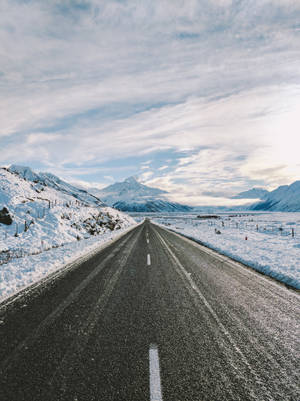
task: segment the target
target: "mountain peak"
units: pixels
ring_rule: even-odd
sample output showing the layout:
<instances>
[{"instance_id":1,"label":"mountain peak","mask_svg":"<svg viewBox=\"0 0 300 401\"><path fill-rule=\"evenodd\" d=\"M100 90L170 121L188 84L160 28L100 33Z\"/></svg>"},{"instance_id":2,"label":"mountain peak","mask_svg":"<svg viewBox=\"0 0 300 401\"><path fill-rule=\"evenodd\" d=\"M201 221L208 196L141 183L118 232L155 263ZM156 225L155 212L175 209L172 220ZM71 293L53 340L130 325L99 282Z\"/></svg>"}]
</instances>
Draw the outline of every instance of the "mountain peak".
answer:
<instances>
[{"instance_id":1,"label":"mountain peak","mask_svg":"<svg viewBox=\"0 0 300 401\"><path fill-rule=\"evenodd\" d=\"M31 181L33 181L36 179L38 179L38 174L35 173L30 167L13 164L8 169L9 171L18 175L24 179Z\"/></svg>"},{"instance_id":2,"label":"mountain peak","mask_svg":"<svg viewBox=\"0 0 300 401\"><path fill-rule=\"evenodd\" d=\"M162 199L167 192L158 188L149 187L143 184L138 181L136 176L131 176L121 182L117 182L97 192L93 191L93 193L102 198L107 204L112 205L117 202L121 201L126 202L143 202L152 200L157 199Z\"/></svg>"},{"instance_id":3,"label":"mountain peak","mask_svg":"<svg viewBox=\"0 0 300 401\"><path fill-rule=\"evenodd\" d=\"M131 176L127 178L123 181L125 182L130 183L140 183L137 181L137 177L135 176Z\"/></svg>"},{"instance_id":4,"label":"mountain peak","mask_svg":"<svg viewBox=\"0 0 300 401\"><path fill-rule=\"evenodd\" d=\"M122 211L139 212L151 212L158 211L171 212L178 211L183 212L190 211L192 208L188 206L168 201L166 197L167 192L158 188L153 188L139 182L136 176L130 176L122 182L115 183L97 192L93 192L103 199L108 204Z\"/></svg>"}]
</instances>

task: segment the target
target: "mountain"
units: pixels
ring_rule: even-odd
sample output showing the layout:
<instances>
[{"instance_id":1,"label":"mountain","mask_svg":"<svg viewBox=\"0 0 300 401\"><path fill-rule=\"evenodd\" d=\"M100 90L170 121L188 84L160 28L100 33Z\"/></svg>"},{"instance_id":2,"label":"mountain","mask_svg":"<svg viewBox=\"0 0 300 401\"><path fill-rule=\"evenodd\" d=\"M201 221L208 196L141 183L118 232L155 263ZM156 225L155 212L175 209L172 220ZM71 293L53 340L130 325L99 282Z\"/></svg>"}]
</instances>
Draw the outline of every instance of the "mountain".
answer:
<instances>
[{"instance_id":1,"label":"mountain","mask_svg":"<svg viewBox=\"0 0 300 401\"><path fill-rule=\"evenodd\" d=\"M92 193L97 193L97 195L103 199L103 201L110 205L112 205L117 202L122 201L130 203L135 201L140 202L142 201L153 200L162 195L167 193L166 191L156 188L149 187L138 182L133 176L126 179L122 182L118 182L108 186L103 189Z\"/></svg>"},{"instance_id":2,"label":"mountain","mask_svg":"<svg viewBox=\"0 0 300 401\"><path fill-rule=\"evenodd\" d=\"M139 212L174 212L172 211L182 212L191 211L192 207L168 201L165 196L169 193L168 192L157 188L153 188L140 183L139 183L135 177L129 177L122 182L118 182L107 187L101 190L93 190L93 193L97 196L101 197L101 199L109 205L122 211Z\"/></svg>"},{"instance_id":3,"label":"mountain","mask_svg":"<svg viewBox=\"0 0 300 401\"><path fill-rule=\"evenodd\" d=\"M249 190L242 192L237 195L232 197L232 199L259 199L261 200L266 199L269 193L270 192L262 188L253 188Z\"/></svg>"},{"instance_id":4,"label":"mountain","mask_svg":"<svg viewBox=\"0 0 300 401\"><path fill-rule=\"evenodd\" d=\"M119 210L129 212L187 212L192 210L192 208L188 206L157 199L158 200L153 200L145 201L140 203L134 202L128 203L123 201L115 202L113 207Z\"/></svg>"},{"instance_id":5,"label":"mountain","mask_svg":"<svg viewBox=\"0 0 300 401\"><path fill-rule=\"evenodd\" d=\"M129 227L135 223L131 217L119 211L105 206L100 199L61 180L57 177L47 173L35 173L29 167L15 166L8 168L0 168L0 265L13 258L40 253L45 250L59 247L71 242L89 238L92 236L104 234L116 230Z\"/></svg>"},{"instance_id":6,"label":"mountain","mask_svg":"<svg viewBox=\"0 0 300 401\"><path fill-rule=\"evenodd\" d=\"M285 185L279 187L273 191L268 193L264 200L255 204L251 206L251 210L279 211L292 212L300 212L300 181L296 181L290 185Z\"/></svg>"},{"instance_id":7,"label":"mountain","mask_svg":"<svg viewBox=\"0 0 300 401\"><path fill-rule=\"evenodd\" d=\"M80 189L62 180L58 177L50 173L45 172L35 173L28 167L15 165L11 165L8 169L8 171L17 175L27 181L33 182L33 187L37 190L43 190L44 187L52 188L64 194L70 195L74 197L78 200L88 205L95 206L105 206L104 202L103 202L97 197L82 189Z\"/></svg>"}]
</instances>

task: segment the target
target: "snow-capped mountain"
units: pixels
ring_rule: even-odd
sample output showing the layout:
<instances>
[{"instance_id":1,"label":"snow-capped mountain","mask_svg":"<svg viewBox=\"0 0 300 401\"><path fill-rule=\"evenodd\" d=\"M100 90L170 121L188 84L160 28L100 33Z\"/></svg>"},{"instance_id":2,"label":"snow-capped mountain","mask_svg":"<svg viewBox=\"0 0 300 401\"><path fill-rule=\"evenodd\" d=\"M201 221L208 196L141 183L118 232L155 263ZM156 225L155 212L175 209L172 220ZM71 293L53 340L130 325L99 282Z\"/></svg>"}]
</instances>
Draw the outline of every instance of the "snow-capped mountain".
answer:
<instances>
[{"instance_id":1,"label":"snow-capped mountain","mask_svg":"<svg viewBox=\"0 0 300 401\"><path fill-rule=\"evenodd\" d=\"M273 191L269 192L263 201L254 204L251 207L252 210L260 210L277 211L296 212L300 212L300 181L296 181L290 185L285 185L279 187Z\"/></svg>"},{"instance_id":2,"label":"snow-capped mountain","mask_svg":"<svg viewBox=\"0 0 300 401\"><path fill-rule=\"evenodd\" d=\"M63 245L70 242L88 238L92 236L131 226L136 223L130 216L109 207L105 207L100 199L67 183L48 173L38 174L25 167L12 166L10 169L0 168L0 264L12 258L40 252Z\"/></svg>"},{"instance_id":3,"label":"snow-capped mountain","mask_svg":"<svg viewBox=\"0 0 300 401\"><path fill-rule=\"evenodd\" d=\"M164 194L167 194L167 192L160 189L156 188L149 187L138 182L136 178L132 176L126 179L122 182L118 182L108 186L103 189L99 190L93 191L93 193L98 195L106 203L112 206L115 203L121 201L129 203L134 202L140 202L149 200L153 200L159 197Z\"/></svg>"},{"instance_id":4,"label":"snow-capped mountain","mask_svg":"<svg viewBox=\"0 0 300 401\"><path fill-rule=\"evenodd\" d=\"M118 182L107 187L101 190L93 190L93 194L100 197L107 204L123 211L138 212L152 212L154 211L159 212L161 211L166 212L181 211L183 212L192 210L191 207L168 201L166 197L168 192L157 188L153 188L140 183L139 183L135 177L130 177L122 182Z\"/></svg>"},{"instance_id":5,"label":"snow-capped mountain","mask_svg":"<svg viewBox=\"0 0 300 401\"><path fill-rule=\"evenodd\" d=\"M24 179L33 183L33 187L37 190L43 190L44 187L52 188L64 194L70 195L82 202L92 206L105 206L105 204L97 197L91 194L84 189L80 189L62 180L58 177L50 173L45 172L35 173L28 167L15 165L11 165L8 169L9 172L16 174L20 177Z\"/></svg>"},{"instance_id":6,"label":"snow-capped mountain","mask_svg":"<svg viewBox=\"0 0 300 401\"><path fill-rule=\"evenodd\" d=\"M262 188L253 188L249 190L242 192L232 197L232 199L257 199L262 200L266 199L269 193L270 192Z\"/></svg>"}]
</instances>

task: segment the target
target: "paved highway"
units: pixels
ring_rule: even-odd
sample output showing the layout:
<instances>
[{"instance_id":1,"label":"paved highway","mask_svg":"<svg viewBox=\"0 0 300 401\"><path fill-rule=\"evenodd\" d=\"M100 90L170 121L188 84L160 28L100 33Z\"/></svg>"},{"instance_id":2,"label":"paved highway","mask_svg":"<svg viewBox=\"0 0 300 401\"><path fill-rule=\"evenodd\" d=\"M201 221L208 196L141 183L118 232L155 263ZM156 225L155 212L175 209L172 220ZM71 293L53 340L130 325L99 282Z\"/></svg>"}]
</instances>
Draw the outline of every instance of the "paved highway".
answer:
<instances>
[{"instance_id":1,"label":"paved highway","mask_svg":"<svg viewBox=\"0 0 300 401\"><path fill-rule=\"evenodd\" d=\"M189 240L146 221L89 259L66 270L12 300L0 305L0 401L24 400L113 401L160 401L279 400L300 401L299 374L299 294Z\"/></svg>"}]
</instances>

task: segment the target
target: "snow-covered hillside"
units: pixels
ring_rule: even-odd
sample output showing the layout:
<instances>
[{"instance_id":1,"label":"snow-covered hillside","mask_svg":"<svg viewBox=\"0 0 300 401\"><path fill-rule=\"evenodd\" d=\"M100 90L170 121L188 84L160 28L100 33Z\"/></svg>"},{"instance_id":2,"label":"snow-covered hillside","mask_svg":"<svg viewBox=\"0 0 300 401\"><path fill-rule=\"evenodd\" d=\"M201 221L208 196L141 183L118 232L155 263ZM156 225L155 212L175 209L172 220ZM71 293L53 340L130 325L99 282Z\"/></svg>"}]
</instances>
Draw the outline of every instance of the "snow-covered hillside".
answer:
<instances>
[{"instance_id":1,"label":"snow-covered hillside","mask_svg":"<svg viewBox=\"0 0 300 401\"><path fill-rule=\"evenodd\" d=\"M168 201L166 197L167 191L156 188L149 187L138 182L135 177L130 177L122 182L118 182L107 187L101 190L93 190L93 194L100 197L105 202L109 205L123 211L138 212L148 212L159 211L166 212L181 211L183 212L192 210L191 207Z\"/></svg>"},{"instance_id":2,"label":"snow-covered hillside","mask_svg":"<svg viewBox=\"0 0 300 401\"><path fill-rule=\"evenodd\" d=\"M120 212L105 206L101 200L90 194L64 182L57 177L46 173L37 174L28 168L13 166L9 169L0 168L0 264L5 263L13 258L42 252L49 249L59 247L69 242L82 240L96 235L128 227L135 223L132 218Z\"/></svg>"},{"instance_id":3,"label":"snow-covered hillside","mask_svg":"<svg viewBox=\"0 0 300 401\"><path fill-rule=\"evenodd\" d=\"M292 212L296 212L300 211L300 181L297 181L290 185L279 186L275 191L269 192L267 196L263 198L263 201L252 205L251 209L254 210L279 211Z\"/></svg>"},{"instance_id":4,"label":"snow-covered hillside","mask_svg":"<svg viewBox=\"0 0 300 401\"><path fill-rule=\"evenodd\" d=\"M20 166L16 165L11 165L8 170L9 171L16 174L20 177L35 184L35 189L41 189L45 187L52 188L64 194L71 195L80 201L87 205L94 206L106 206L99 198L95 196L83 189L80 189L62 180L58 177L50 173L36 173L32 171L29 167Z\"/></svg>"},{"instance_id":5,"label":"snow-covered hillside","mask_svg":"<svg viewBox=\"0 0 300 401\"><path fill-rule=\"evenodd\" d=\"M240 193L232 198L233 199L257 199L261 200L266 199L269 193L270 192L262 188L252 188L252 189Z\"/></svg>"}]
</instances>

